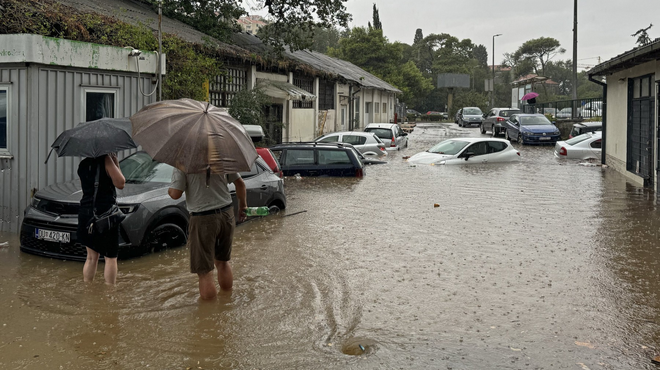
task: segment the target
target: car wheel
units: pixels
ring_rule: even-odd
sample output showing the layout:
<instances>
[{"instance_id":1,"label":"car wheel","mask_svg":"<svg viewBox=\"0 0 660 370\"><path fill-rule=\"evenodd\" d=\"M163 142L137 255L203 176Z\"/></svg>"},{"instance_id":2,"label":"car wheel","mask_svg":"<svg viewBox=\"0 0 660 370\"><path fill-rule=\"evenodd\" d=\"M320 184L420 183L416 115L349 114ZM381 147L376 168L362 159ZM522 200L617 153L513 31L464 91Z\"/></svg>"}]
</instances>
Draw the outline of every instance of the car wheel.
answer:
<instances>
[{"instance_id":1,"label":"car wheel","mask_svg":"<svg viewBox=\"0 0 660 370\"><path fill-rule=\"evenodd\" d=\"M518 140L517 138L518 143L524 144L524 141L523 137L521 133L518 134Z\"/></svg>"},{"instance_id":2,"label":"car wheel","mask_svg":"<svg viewBox=\"0 0 660 370\"><path fill-rule=\"evenodd\" d=\"M483 124L481 124L480 127L481 134L485 134L486 132L485 128Z\"/></svg>"},{"instance_id":3,"label":"car wheel","mask_svg":"<svg viewBox=\"0 0 660 370\"><path fill-rule=\"evenodd\" d=\"M159 225L148 232L143 240L142 248L142 252L147 253L163 250L169 248L182 246L186 244L187 240L186 232L178 225L171 223L165 223L160 225Z\"/></svg>"}]
</instances>

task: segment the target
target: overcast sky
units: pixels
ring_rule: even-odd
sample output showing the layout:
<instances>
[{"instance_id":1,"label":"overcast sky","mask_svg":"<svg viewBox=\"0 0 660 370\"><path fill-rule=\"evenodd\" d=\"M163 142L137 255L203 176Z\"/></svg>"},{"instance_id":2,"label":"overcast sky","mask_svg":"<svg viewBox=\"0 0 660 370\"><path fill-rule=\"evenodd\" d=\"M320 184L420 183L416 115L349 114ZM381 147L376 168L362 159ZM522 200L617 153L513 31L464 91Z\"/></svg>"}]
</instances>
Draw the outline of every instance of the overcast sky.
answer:
<instances>
[{"instance_id":1,"label":"overcast sky","mask_svg":"<svg viewBox=\"0 0 660 370\"><path fill-rule=\"evenodd\" d=\"M416 30L421 27L423 35L447 33L460 39L470 38L473 43L486 45L491 65L492 56L493 34L503 34L495 39L495 64L500 64L504 52L512 53L527 40L543 37L551 37L558 40L567 53L554 57L561 59L572 59L573 41L573 0L457 0L450 1L438 0L349 0L346 5L353 18L351 27L366 26L372 19L373 3L377 6L384 33L391 42L398 41L412 44ZM652 23L657 23L647 32L652 39L660 37L660 0L578 0L578 65L596 65L599 57L604 61L635 47L636 37L630 37L639 29L648 27Z\"/></svg>"},{"instance_id":2,"label":"overcast sky","mask_svg":"<svg viewBox=\"0 0 660 370\"><path fill-rule=\"evenodd\" d=\"M397 41L412 44L416 30L421 27L423 35L447 33L460 39L470 38L474 44L483 44L488 49L490 65L492 60L493 34L503 34L495 39L495 64L500 64L504 53L512 53L527 40L543 37L551 37L558 40L567 53L554 57L561 60L572 59L573 41L573 0L369 0L349 0L346 5L353 18L350 27L365 26L372 20L372 7L376 3L385 36L392 42ZM660 37L660 0L578 0L578 66L591 67L598 63L598 57L605 61L635 47L636 37L630 36L638 30L647 27L655 21L656 25L647 32L652 39ZM260 0L243 0L248 4L255 4ZM251 11L251 13L264 15L267 13Z\"/></svg>"}]
</instances>

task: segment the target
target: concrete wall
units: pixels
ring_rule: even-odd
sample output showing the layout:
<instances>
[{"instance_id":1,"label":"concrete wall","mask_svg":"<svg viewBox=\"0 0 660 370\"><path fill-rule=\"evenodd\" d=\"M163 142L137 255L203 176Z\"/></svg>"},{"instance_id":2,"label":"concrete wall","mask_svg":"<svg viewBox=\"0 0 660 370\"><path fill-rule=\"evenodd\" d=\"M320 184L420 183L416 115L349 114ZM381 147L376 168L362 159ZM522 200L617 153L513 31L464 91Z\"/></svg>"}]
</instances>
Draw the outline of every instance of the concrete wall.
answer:
<instances>
[{"instance_id":1,"label":"concrete wall","mask_svg":"<svg viewBox=\"0 0 660 370\"><path fill-rule=\"evenodd\" d=\"M315 128L314 123L316 120L315 109L292 109L288 129L288 141L292 142L305 141L312 141L315 137Z\"/></svg>"},{"instance_id":2,"label":"concrete wall","mask_svg":"<svg viewBox=\"0 0 660 370\"><path fill-rule=\"evenodd\" d=\"M628 91L628 79L655 73L655 80L660 79L660 62L653 61L607 76L607 129L606 146L605 150L607 155L606 162L609 166L620 172L630 180L636 184L643 185L643 179L640 177L626 170L627 152ZM654 160L658 157L657 137L652 141L655 148ZM657 133L658 123L656 119L654 132ZM657 117L657 103L654 117ZM658 180L656 177L655 181L656 185Z\"/></svg>"}]
</instances>

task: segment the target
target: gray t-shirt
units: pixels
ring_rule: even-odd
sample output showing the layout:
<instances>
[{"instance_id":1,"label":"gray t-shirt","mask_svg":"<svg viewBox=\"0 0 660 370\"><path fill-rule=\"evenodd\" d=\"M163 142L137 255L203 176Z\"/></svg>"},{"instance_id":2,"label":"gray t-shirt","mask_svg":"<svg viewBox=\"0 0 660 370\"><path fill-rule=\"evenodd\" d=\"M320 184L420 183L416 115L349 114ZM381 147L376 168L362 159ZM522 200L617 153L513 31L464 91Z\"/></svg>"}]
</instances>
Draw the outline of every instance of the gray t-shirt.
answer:
<instances>
[{"instance_id":1,"label":"gray t-shirt","mask_svg":"<svg viewBox=\"0 0 660 370\"><path fill-rule=\"evenodd\" d=\"M206 185L206 173L186 174L175 168L172 175L172 181L171 188L185 192L187 208L189 212L200 212L224 207L233 203L228 188L228 183L232 183L241 177L238 173L228 174L211 174L208 188Z\"/></svg>"}]
</instances>

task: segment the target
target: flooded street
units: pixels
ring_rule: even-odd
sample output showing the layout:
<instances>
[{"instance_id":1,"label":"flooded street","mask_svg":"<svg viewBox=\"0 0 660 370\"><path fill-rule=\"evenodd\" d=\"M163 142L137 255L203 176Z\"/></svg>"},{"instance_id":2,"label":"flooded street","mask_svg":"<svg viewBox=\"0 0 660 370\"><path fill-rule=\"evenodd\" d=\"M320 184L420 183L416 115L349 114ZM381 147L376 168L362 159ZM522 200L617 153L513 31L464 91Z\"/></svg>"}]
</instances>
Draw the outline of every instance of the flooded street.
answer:
<instances>
[{"instance_id":1,"label":"flooded street","mask_svg":"<svg viewBox=\"0 0 660 370\"><path fill-rule=\"evenodd\" d=\"M480 135L477 128L461 129L452 124L420 124L409 137L409 148L389 155L388 164L369 166L363 179L286 178L288 208L283 214L245 223L238 228L233 249L234 291L211 303L198 303L197 277L191 274L185 247L119 262L118 286L105 287L100 270L93 285L82 283L82 263L61 261L20 253L17 235L0 234L0 369L313 369L654 369L651 359L660 353L660 264L660 216L653 193L630 185L615 171L554 158L552 147L517 147L523 155L519 163L460 166L411 166L401 157L423 151L447 137Z\"/></svg>"}]
</instances>

